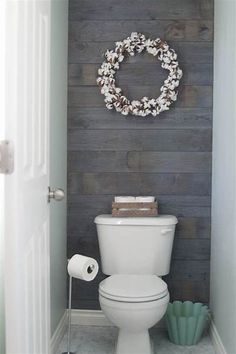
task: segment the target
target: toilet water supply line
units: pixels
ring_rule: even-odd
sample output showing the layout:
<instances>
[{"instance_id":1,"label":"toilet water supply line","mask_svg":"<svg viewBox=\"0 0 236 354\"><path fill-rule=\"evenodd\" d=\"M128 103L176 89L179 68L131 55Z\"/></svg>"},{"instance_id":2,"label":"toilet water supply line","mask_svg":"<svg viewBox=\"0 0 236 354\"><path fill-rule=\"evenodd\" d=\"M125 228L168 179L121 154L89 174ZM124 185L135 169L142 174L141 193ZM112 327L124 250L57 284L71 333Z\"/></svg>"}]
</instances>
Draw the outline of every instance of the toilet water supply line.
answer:
<instances>
[{"instance_id":1,"label":"toilet water supply line","mask_svg":"<svg viewBox=\"0 0 236 354\"><path fill-rule=\"evenodd\" d=\"M68 322L67 345L67 351L62 353L63 354L74 354L76 353L70 351L71 345L71 317L72 289L72 277L86 281L92 281L96 277L99 268L96 260L92 258L77 254L76 254L68 261L68 265L67 268L69 276L69 288L68 311Z\"/></svg>"}]
</instances>

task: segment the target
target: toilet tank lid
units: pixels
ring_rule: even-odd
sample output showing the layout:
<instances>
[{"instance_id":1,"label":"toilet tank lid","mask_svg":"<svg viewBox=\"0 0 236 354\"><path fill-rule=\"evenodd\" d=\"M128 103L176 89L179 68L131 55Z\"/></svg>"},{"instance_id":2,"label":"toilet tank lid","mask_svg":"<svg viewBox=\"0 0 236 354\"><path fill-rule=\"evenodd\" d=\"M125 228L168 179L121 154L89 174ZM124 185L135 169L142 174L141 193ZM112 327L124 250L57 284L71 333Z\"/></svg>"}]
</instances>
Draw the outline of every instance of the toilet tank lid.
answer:
<instances>
[{"instance_id":1,"label":"toilet tank lid","mask_svg":"<svg viewBox=\"0 0 236 354\"><path fill-rule=\"evenodd\" d=\"M105 215L100 215L96 217L94 221L96 224L109 225L140 225L150 226L157 225L163 226L168 225L174 225L178 223L178 221L176 217L171 215L161 215L150 217L114 217L110 214L103 214Z\"/></svg>"}]
</instances>

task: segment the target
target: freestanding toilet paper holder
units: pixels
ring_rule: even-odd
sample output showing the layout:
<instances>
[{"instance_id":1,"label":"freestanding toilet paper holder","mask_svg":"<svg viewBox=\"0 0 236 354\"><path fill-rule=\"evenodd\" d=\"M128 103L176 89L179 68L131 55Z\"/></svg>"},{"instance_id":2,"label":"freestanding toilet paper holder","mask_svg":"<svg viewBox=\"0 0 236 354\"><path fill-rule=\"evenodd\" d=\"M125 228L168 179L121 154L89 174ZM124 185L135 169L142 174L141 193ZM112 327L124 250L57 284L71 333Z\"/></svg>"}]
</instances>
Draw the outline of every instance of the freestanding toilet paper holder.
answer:
<instances>
[{"instance_id":1,"label":"freestanding toilet paper holder","mask_svg":"<svg viewBox=\"0 0 236 354\"><path fill-rule=\"evenodd\" d=\"M72 288L72 278L75 277L82 280L89 281L93 280L96 276L98 271L98 265L96 261L94 259L80 255L74 255L68 262L69 284L68 308L68 321L67 342L67 351L62 353L63 354L76 354L75 352L71 352L70 350L71 346L71 316ZM84 277L84 278L80 276L75 274L73 268L77 265L78 259L82 259L83 258L85 262L88 262L88 264L85 263L85 275L88 274L89 278ZM78 262L78 267L79 269L80 265ZM72 265L71 269L70 265Z\"/></svg>"},{"instance_id":2,"label":"freestanding toilet paper holder","mask_svg":"<svg viewBox=\"0 0 236 354\"><path fill-rule=\"evenodd\" d=\"M69 290L68 307L68 325L67 342L67 351L62 353L63 354L76 354L75 352L71 352L70 350L71 344L71 307L72 289L72 276L70 276L69 279Z\"/></svg>"}]
</instances>

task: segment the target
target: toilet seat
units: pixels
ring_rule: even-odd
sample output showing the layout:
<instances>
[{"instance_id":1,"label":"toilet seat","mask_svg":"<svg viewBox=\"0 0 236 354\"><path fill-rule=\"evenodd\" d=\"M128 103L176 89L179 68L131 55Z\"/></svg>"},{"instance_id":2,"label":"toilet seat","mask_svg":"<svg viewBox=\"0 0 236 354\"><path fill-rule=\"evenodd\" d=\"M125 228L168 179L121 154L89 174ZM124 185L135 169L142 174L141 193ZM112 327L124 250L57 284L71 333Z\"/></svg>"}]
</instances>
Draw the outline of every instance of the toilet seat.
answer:
<instances>
[{"instance_id":1,"label":"toilet seat","mask_svg":"<svg viewBox=\"0 0 236 354\"><path fill-rule=\"evenodd\" d=\"M149 275L117 274L109 277L102 281L99 285L99 294L111 300L122 302L134 302L134 303L154 301L162 298L168 295L168 291L167 284L160 278L154 275Z\"/></svg>"}]
</instances>

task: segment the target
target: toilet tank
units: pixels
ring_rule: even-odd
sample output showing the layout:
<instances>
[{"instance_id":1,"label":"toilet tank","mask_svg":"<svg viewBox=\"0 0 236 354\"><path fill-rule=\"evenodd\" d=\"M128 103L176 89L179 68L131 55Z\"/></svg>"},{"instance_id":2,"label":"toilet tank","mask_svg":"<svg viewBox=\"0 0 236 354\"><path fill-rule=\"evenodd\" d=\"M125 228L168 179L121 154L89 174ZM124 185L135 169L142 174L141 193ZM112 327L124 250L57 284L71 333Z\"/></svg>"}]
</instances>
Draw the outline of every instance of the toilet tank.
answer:
<instances>
[{"instance_id":1,"label":"toilet tank","mask_svg":"<svg viewBox=\"0 0 236 354\"><path fill-rule=\"evenodd\" d=\"M103 273L107 275L118 274L154 274L158 276L163 276L169 273L172 249L176 224L178 223L176 216L166 215L160 215L156 217L112 217L112 215L98 215L95 219L97 230L102 267Z\"/></svg>"}]
</instances>

